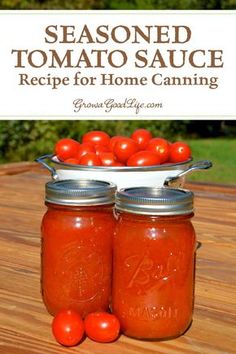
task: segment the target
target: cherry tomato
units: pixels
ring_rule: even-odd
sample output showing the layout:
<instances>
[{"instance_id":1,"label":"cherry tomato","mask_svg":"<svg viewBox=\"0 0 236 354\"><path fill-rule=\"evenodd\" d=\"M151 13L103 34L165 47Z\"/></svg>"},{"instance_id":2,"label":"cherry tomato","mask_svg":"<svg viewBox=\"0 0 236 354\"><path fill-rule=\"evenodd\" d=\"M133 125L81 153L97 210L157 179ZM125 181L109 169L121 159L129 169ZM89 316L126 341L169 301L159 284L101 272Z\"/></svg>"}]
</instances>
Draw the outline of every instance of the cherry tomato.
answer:
<instances>
[{"instance_id":1,"label":"cherry tomato","mask_svg":"<svg viewBox=\"0 0 236 354\"><path fill-rule=\"evenodd\" d=\"M76 157L79 161L80 160L82 156L86 155L86 154L91 152L95 152L95 150L94 146L88 143L84 143L80 145L79 146L78 151Z\"/></svg>"},{"instance_id":2,"label":"cherry tomato","mask_svg":"<svg viewBox=\"0 0 236 354\"><path fill-rule=\"evenodd\" d=\"M88 315L85 319L84 323L85 327L85 331L88 337L93 340L99 342L108 343L106 342L111 342L117 339L119 335L120 329L120 325L119 321L115 315L104 312L99 312L95 313L92 313Z\"/></svg>"},{"instance_id":3,"label":"cherry tomato","mask_svg":"<svg viewBox=\"0 0 236 354\"><path fill-rule=\"evenodd\" d=\"M117 166L115 167L120 167L125 166L125 164L121 162L115 161L115 163L111 166L113 167Z\"/></svg>"},{"instance_id":4,"label":"cherry tomato","mask_svg":"<svg viewBox=\"0 0 236 354\"><path fill-rule=\"evenodd\" d=\"M152 138L148 143L148 144L145 150L154 152L159 156L160 160L160 163L165 163L169 158L169 143L166 139L160 138Z\"/></svg>"},{"instance_id":5,"label":"cherry tomato","mask_svg":"<svg viewBox=\"0 0 236 354\"><path fill-rule=\"evenodd\" d=\"M137 152L139 150L138 145L133 139L124 137L122 138L120 138L115 144L113 151L116 157L120 162L124 162L124 163L128 160L130 156Z\"/></svg>"},{"instance_id":6,"label":"cherry tomato","mask_svg":"<svg viewBox=\"0 0 236 354\"><path fill-rule=\"evenodd\" d=\"M63 161L69 158L76 157L80 143L76 141L73 139L67 138L63 138L65 139L60 139L55 145L54 151L59 160L61 160Z\"/></svg>"},{"instance_id":7,"label":"cherry tomato","mask_svg":"<svg viewBox=\"0 0 236 354\"><path fill-rule=\"evenodd\" d=\"M102 163L100 158L96 154L95 152L91 152L82 156L79 162L81 164L79 165L96 166L101 166Z\"/></svg>"},{"instance_id":8,"label":"cherry tomato","mask_svg":"<svg viewBox=\"0 0 236 354\"><path fill-rule=\"evenodd\" d=\"M110 136L106 133L102 131L92 131L85 133L82 138L82 143L90 143L94 145L103 145L108 146L110 141Z\"/></svg>"},{"instance_id":9,"label":"cherry tomato","mask_svg":"<svg viewBox=\"0 0 236 354\"><path fill-rule=\"evenodd\" d=\"M150 131L146 129L136 129L131 136L132 139L137 142L138 145L140 150L144 150L146 147L148 143L152 138L152 135Z\"/></svg>"},{"instance_id":10,"label":"cherry tomato","mask_svg":"<svg viewBox=\"0 0 236 354\"><path fill-rule=\"evenodd\" d=\"M84 334L84 324L80 316L76 311L70 310L63 310L58 313L54 318L52 322L52 331L55 338L59 343L65 346L74 346L78 344L81 340Z\"/></svg>"},{"instance_id":11,"label":"cherry tomato","mask_svg":"<svg viewBox=\"0 0 236 354\"><path fill-rule=\"evenodd\" d=\"M94 146L96 154L99 156L100 156L100 154L104 152L108 152L110 151L108 146L98 145L96 145Z\"/></svg>"},{"instance_id":12,"label":"cherry tomato","mask_svg":"<svg viewBox=\"0 0 236 354\"><path fill-rule=\"evenodd\" d=\"M176 142L170 145L170 161L176 163L181 162L187 160L191 157L191 150L189 146L186 143L182 142Z\"/></svg>"},{"instance_id":13,"label":"cherry tomato","mask_svg":"<svg viewBox=\"0 0 236 354\"><path fill-rule=\"evenodd\" d=\"M111 152L101 152L99 155L100 158L103 166L114 166L115 162L116 164L116 159L114 154Z\"/></svg>"},{"instance_id":14,"label":"cherry tomato","mask_svg":"<svg viewBox=\"0 0 236 354\"><path fill-rule=\"evenodd\" d=\"M71 164L79 164L79 160L76 158L70 158L63 161L66 163Z\"/></svg>"},{"instance_id":15,"label":"cherry tomato","mask_svg":"<svg viewBox=\"0 0 236 354\"><path fill-rule=\"evenodd\" d=\"M160 163L160 157L155 153L151 151L139 151L131 156L128 160L127 162L127 166L146 166L159 165Z\"/></svg>"},{"instance_id":16,"label":"cherry tomato","mask_svg":"<svg viewBox=\"0 0 236 354\"><path fill-rule=\"evenodd\" d=\"M112 136L110 140L109 147L110 151L113 151L114 147L116 143L119 139L124 138L123 136L113 136L113 138Z\"/></svg>"}]
</instances>

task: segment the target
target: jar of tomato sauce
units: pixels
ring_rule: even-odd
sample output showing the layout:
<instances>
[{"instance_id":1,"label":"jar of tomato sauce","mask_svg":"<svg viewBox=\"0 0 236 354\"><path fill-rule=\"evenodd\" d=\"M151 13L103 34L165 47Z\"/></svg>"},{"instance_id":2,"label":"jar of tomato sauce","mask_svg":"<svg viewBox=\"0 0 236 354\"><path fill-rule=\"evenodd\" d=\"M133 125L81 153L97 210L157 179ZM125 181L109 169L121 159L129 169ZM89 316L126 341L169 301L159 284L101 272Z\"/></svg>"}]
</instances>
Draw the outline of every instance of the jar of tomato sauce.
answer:
<instances>
[{"instance_id":1,"label":"jar of tomato sauce","mask_svg":"<svg viewBox=\"0 0 236 354\"><path fill-rule=\"evenodd\" d=\"M60 310L70 308L78 311L84 317L90 312L107 310L110 302L111 290L112 246L115 221L113 214L114 196L116 188L114 184L100 181L84 180L65 180L61 181L46 183L46 197L45 202L48 209L42 220L42 257L41 286L43 299L49 313L53 315Z\"/></svg>"},{"instance_id":2,"label":"jar of tomato sauce","mask_svg":"<svg viewBox=\"0 0 236 354\"><path fill-rule=\"evenodd\" d=\"M129 336L142 339L165 339L177 337L186 331L192 321L194 286L194 263L196 244L194 229L190 221L193 215L193 194L189 191L177 189L141 187L123 189L118 192L115 206L117 218L117 223L114 240L113 286L112 301L112 309L120 320L123 333Z\"/></svg>"}]
</instances>

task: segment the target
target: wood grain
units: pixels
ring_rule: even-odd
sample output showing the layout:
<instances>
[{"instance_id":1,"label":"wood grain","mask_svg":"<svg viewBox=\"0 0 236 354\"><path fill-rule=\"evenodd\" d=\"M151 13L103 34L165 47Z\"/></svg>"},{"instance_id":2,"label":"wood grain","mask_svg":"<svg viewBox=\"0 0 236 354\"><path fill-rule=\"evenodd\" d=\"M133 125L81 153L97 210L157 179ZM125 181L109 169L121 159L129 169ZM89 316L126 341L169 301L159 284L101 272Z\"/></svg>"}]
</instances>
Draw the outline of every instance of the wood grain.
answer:
<instances>
[{"instance_id":1,"label":"wood grain","mask_svg":"<svg viewBox=\"0 0 236 354\"><path fill-rule=\"evenodd\" d=\"M42 216L45 210L43 199L44 195L44 184L50 177L31 169L27 172L14 174L1 174L0 181L0 354L58 354L62 353L101 354L137 354L180 353L219 354L236 353L236 333L235 329L236 319L236 287L235 283L236 235L236 188L198 184L187 184L196 192L194 225L201 246L197 251L196 274L195 305L194 318L191 328L182 336L174 340L162 342L148 342L131 339L122 335L117 342L109 344L99 344L86 339L79 347L69 348L64 348L58 345L52 337L50 329L51 317L46 311L42 302L40 294L40 225Z\"/></svg>"},{"instance_id":2,"label":"wood grain","mask_svg":"<svg viewBox=\"0 0 236 354\"><path fill-rule=\"evenodd\" d=\"M13 175L31 170L38 170L39 165L35 162L16 162L18 163L13 163L1 164L0 171L0 176L5 175Z\"/></svg>"}]
</instances>

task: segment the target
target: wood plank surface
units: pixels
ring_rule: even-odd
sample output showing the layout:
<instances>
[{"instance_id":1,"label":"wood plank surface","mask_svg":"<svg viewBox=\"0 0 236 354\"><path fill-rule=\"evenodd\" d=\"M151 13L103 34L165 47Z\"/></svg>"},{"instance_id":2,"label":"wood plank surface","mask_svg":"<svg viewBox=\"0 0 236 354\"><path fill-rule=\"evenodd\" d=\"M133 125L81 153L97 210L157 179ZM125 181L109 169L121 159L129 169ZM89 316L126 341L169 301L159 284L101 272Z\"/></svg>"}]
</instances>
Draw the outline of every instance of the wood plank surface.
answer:
<instances>
[{"instance_id":1,"label":"wood plank surface","mask_svg":"<svg viewBox=\"0 0 236 354\"><path fill-rule=\"evenodd\" d=\"M162 342L150 342L134 340L121 335L118 341L110 344L97 344L86 338L78 347L70 348L65 348L56 343L52 337L50 327L52 318L46 311L42 302L40 292L40 227L41 219L45 211L44 202L44 184L50 177L32 169L26 172L15 174L0 174L0 348L0 354L54 354L67 353L96 354L152 354L156 353L175 354L183 353L216 354L236 353L236 294L235 271L236 247L235 243L236 235L236 188L198 184L194 183L186 185L196 193L195 202L195 216L193 221L200 247L197 252L196 273L195 304L193 323L189 330L182 336L176 339Z\"/></svg>"}]
</instances>

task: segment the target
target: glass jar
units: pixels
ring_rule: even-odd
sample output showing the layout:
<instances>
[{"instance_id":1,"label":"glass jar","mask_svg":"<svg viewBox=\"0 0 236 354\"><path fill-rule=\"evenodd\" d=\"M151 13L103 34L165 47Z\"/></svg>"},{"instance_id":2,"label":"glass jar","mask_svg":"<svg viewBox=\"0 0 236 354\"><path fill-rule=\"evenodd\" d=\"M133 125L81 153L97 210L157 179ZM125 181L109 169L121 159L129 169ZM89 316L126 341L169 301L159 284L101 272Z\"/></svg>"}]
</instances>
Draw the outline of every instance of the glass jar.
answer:
<instances>
[{"instance_id":1,"label":"glass jar","mask_svg":"<svg viewBox=\"0 0 236 354\"><path fill-rule=\"evenodd\" d=\"M117 223L114 239L112 309L114 313L120 320L123 333L129 336L141 339L165 339L177 337L186 331L190 324L192 319L194 287L194 261L196 242L194 229L190 220L193 215L193 192L178 189L141 187L124 189L117 193L116 207Z\"/></svg>"},{"instance_id":2,"label":"glass jar","mask_svg":"<svg viewBox=\"0 0 236 354\"><path fill-rule=\"evenodd\" d=\"M112 247L115 219L113 215L114 195L116 188L114 184L106 182L86 180L65 180L61 181L46 183L46 197L45 202L48 209L42 220L42 231L41 284L43 300L49 313L53 315L63 309L75 309L84 317L90 312L107 310L110 302L111 290Z\"/></svg>"}]
</instances>

